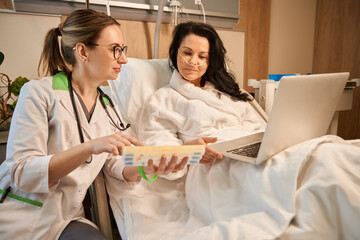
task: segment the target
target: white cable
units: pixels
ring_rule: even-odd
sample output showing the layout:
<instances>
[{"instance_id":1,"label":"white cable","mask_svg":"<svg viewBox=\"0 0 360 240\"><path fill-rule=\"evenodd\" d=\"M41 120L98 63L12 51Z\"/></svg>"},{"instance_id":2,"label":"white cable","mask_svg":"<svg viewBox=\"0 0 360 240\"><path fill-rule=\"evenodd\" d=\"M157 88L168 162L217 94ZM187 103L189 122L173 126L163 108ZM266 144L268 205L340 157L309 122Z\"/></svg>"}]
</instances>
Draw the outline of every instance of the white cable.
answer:
<instances>
[{"instance_id":1,"label":"white cable","mask_svg":"<svg viewBox=\"0 0 360 240\"><path fill-rule=\"evenodd\" d=\"M203 18L203 23L206 23L206 13L203 5L201 0L195 0L195 4L198 5L200 5L202 10Z\"/></svg>"},{"instance_id":2,"label":"white cable","mask_svg":"<svg viewBox=\"0 0 360 240\"><path fill-rule=\"evenodd\" d=\"M107 15L110 16L111 16L110 9L110 1L107 1L106 4Z\"/></svg>"},{"instance_id":3,"label":"white cable","mask_svg":"<svg viewBox=\"0 0 360 240\"><path fill-rule=\"evenodd\" d=\"M188 12L184 12L184 10L186 10L185 6L183 4L180 9L182 11L180 12L184 14L185 13L186 13L188 20L189 22L190 20L190 18ZM181 15L180 14L180 16L181 16Z\"/></svg>"},{"instance_id":4,"label":"white cable","mask_svg":"<svg viewBox=\"0 0 360 240\"><path fill-rule=\"evenodd\" d=\"M204 18L203 22L206 23L206 16L204 7L201 1L200 3L202 10L203 16L203 20Z\"/></svg>"}]
</instances>

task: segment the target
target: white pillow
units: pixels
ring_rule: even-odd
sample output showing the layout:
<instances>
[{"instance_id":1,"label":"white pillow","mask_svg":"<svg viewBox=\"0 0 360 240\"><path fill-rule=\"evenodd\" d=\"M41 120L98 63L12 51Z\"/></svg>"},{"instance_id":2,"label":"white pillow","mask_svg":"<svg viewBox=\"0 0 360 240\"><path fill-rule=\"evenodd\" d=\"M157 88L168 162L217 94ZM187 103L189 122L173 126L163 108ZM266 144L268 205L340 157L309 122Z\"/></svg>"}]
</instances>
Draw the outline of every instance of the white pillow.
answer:
<instances>
[{"instance_id":1,"label":"white pillow","mask_svg":"<svg viewBox=\"0 0 360 240\"><path fill-rule=\"evenodd\" d=\"M137 132L137 127L140 110L143 105L156 90L168 84L172 75L172 71L169 65L169 59L155 59L147 60L132 58L128 58L128 63L123 65L120 73L117 79L108 81L113 101L118 105L124 124L131 123L129 134L135 137L138 137Z\"/></svg>"}]
</instances>

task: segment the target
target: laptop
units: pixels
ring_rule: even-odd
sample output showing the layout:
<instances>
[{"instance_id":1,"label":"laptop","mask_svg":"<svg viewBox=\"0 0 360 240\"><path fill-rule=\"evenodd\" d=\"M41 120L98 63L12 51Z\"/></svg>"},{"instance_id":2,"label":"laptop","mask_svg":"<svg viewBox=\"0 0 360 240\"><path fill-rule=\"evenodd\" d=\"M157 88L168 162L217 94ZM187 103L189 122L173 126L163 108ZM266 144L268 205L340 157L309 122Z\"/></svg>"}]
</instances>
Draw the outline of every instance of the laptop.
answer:
<instances>
[{"instance_id":1,"label":"laptop","mask_svg":"<svg viewBox=\"0 0 360 240\"><path fill-rule=\"evenodd\" d=\"M254 164L260 164L269 159L276 154L289 147L302 142L325 135L329 127L334 114L336 106L343 92L350 73L315 74L311 75L285 76L281 78L268 120L265 132L259 132L230 140L209 145L227 157Z\"/></svg>"}]
</instances>

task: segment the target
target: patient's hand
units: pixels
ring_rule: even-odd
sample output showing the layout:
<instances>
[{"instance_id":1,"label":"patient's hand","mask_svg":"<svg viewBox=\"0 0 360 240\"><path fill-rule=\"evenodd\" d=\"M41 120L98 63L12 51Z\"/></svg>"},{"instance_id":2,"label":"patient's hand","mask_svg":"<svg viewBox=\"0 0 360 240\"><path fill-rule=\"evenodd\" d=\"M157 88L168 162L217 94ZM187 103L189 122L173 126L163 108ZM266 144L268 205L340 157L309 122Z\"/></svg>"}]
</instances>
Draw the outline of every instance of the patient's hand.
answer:
<instances>
[{"instance_id":1,"label":"patient's hand","mask_svg":"<svg viewBox=\"0 0 360 240\"><path fill-rule=\"evenodd\" d=\"M143 167L143 170L146 175L150 174L155 175L153 174L160 175L166 175L170 173L176 172L181 170L185 167L188 160L188 157L184 157L180 163L178 165L177 162L178 156L174 155L173 155L168 165L166 162L166 156L161 157L159 165L157 166L154 165L152 160L148 160L148 166ZM125 180L129 183L136 183L140 182L141 178L140 174L139 173L139 167L137 166L125 166L123 170L123 176Z\"/></svg>"},{"instance_id":2,"label":"patient's hand","mask_svg":"<svg viewBox=\"0 0 360 240\"><path fill-rule=\"evenodd\" d=\"M144 167L143 169L145 174L168 175L167 174L174 172L180 171L181 170L185 167L188 160L188 157L184 157L178 165L177 162L178 156L174 154L171 158L171 159L168 165L166 162L166 156L164 155L161 157L159 165L157 166L154 165L152 160L148 160L148 166Z\"/></svg>"},{"instance_id":3,"label":"patient's hand","mask_svg":"<svg viewBox=\"0 0 360 240\"><path fill-rule=\"evenodd\" d=\"M190 141L184 143L184 145L206 145L205 150L205 152L201 160L200 159L200 163L210 163L217 159L222 159L223 157L223 155L215 150L209 146L208 147L208 143L215 143L217 140L217 138L211 137L203 137L205 138L200 138Z\"/></svg>"}]
</instances>

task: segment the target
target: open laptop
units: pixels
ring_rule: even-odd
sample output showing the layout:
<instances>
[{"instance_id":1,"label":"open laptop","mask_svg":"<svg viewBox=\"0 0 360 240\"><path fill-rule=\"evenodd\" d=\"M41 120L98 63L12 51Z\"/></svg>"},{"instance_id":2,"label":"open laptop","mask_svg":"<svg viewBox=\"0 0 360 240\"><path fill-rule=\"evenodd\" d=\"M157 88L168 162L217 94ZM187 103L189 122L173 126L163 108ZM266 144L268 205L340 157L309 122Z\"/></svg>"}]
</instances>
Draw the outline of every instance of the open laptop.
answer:
<instances>
[{"instance_id":1,"label":"open laptop","mask_svg":"<svg viewBox=\"0 0 360 240\"><path fill-rule=\"evenodd\" d=\"M349 73L332 73L328 74L316 74L310 75L288 76L282 77L278 87L265 131L245 136L231 140L213 144L210 146L224 155L224 156L254 164L260 164L286 148L310 139L322 136L326 134L334 114L336 106L341 96L349 76Z\"/></svg>"}]
</instances>

